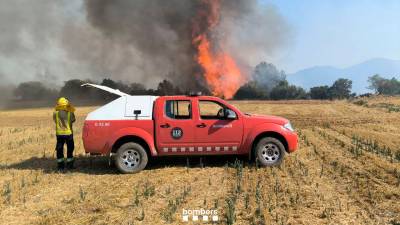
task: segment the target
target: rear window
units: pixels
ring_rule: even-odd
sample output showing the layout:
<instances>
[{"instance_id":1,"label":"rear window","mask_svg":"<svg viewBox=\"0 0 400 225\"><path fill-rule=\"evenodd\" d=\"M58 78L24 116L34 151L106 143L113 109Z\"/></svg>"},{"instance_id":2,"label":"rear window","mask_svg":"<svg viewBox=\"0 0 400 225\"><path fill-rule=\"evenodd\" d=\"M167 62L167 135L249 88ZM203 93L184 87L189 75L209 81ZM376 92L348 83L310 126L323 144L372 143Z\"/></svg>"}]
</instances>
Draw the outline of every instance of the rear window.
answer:
<instances>
[{"instance_id":1,"label":"rear window","mask_svg":"<svg viewBox=\"0 0 400 225\"><path fill-rule=\"evenodd\" d=\"M165 104L165 115L168 117L172 119L191 119L191 104L189 100L167 100Z\"/></svg>"}]
</instances>

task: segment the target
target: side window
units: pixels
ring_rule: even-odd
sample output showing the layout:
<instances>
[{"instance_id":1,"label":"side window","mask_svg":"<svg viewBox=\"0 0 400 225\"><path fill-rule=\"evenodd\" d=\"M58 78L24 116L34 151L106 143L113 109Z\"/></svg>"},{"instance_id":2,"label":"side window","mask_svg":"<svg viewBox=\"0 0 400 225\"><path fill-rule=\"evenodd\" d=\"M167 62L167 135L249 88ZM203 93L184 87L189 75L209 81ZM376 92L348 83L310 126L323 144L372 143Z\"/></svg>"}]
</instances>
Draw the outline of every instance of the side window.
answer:
<instances>
[{"instance_id":1,"label":"side window","mask_svg":"<svg viewBox=\"0 0 400 225\"><path fill-rule=\"evenodd\" d=\"M191 104L189 100L167 100L165 104L165 115L168 117L172 119L190 119L191 117Z\"/></svg>"},{"instance_id":2,"label":"side window","mask_svg":"<svg viewBox=\"0 0 400 225\"><path fill-rule=\"evenodd\" d=\"M224 106L217 102L204 100L200 100L199 103L200 118L203 119L217 119L221 120L224 119Z\"/></svg>"}]
</instances>

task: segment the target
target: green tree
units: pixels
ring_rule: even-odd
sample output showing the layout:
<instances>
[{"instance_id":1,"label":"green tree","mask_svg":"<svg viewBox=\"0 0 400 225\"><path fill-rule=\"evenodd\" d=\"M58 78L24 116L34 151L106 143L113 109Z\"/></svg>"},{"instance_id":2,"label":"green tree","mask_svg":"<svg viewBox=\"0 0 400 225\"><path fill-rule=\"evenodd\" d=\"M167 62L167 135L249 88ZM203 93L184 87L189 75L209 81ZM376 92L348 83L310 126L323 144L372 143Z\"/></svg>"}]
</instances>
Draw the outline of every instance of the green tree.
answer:
<instances>
[{"instance_id":1,"label":"green tree","mask_svg":"<svg viewBox=\"0 0 400 225\"><path fill-rule=\"evenodd\" d=\"M258 87L263 89L265 92L269 93L272 89L273 88L279 84L279 82L286 80L286 76L285 72L281 70L281 71L276 68L275 65L271 64L272 63L261 62L256 66L252 75L252 79L256 82Z\"/></svg>"},{"instance_id":2,"label":"green tree","mask_svg":"<svg viewBox=\"0 0 400 225\"><path fill-rule=\"evenodd\" d=\"M134 95L146 95L148 92L143 84L137 83L131 83L129 87L129 94Z\"/></svg>"},{"instance_id":3,"label":"green tree","mask_svg":"<svg viewBox=\"0 0 400 225\"><path fill-rule=\"evenodd\" d=\"M311 99L329 99L330 97L329 86L325 85L326 86L322 86L312 87L310 90L310 95Z\"/></svg>"},{"instance_id":4,"label":"green tree","mask_svg":"<svg viewBox=\"0 0 400 225\"><path fill-rule=\"evenodd\" d=\"M368 78L368 82L371 84L367 87L369 88L367 89L374 90L376 94L377 93L379 94L382 90L379 88L383 86L382 85L385 79L380 76L381 75L376 74L372 76Z\"/></svg>"},{"instance_id":5,"label":"green tree","mask_svg":"<svg viewBox=\"0 0 400 225\"><path fill-rule=\"evenodd\" d=\"M85 87L80 86L85 83L96 83L90 80L71 79L64 82L64 86L60 89L59 96L61 97L65 97L72 101L73 103L85 101L84 102L90 101L91 102L97 102L100 98L100 100L104 100L102 97L103 91L99 90L95 88Z\"/></svg>"},{"instance_id":6,"label":"green tree","mask_svg":"<svg viewBox=\"0 0 400 225\"><path fill-rule=\"evenodd\" d=\"M329 88L330 98L333 99L342 99L349 98L351 95L352 81L348 79L340 78L339 79L335 81L333 85Z\"/></svg>"},{"instance_id":7,"label":"green tree","mask_svg":"<svg viewBox=\"0 0 400 225\"><path fill-rule=\"evenodd\" d=\"M105 80L104 78L100 85L102 85L115 89L117 89L123 92L129 92L130 88L129 86L124 83L120 81L115 81L111 79L107 78Z\"/></svg>"},{"instance_id":8,"label":"green tree","mask_svg":"<svg viewBox=\"0 0 400 225\"><path fill-rule=\"evenodd\" d=\"M250 81L245 84L238 89L234 96L234 99L240 100L251 99L264 99L268 97L267 94L264 89L263 89L254 81Z\"/></svg>"},{"instance_id":9,"label":"green tree","mask_svg":"<svg viewBox=\"0 0 400 225\"><path fill-rule=\"evenodd\" d=\"M396 95L400 94L400 80L399 82L396 78L389 79L387 79L387 81L383 84L385 84L383 88L382 89L382 93L388 95Z\"/></svg>"},{"instance_id":10,"label":"green tree","mask_svg":"<svg viewBox=\"0 0 400 225\"><path fill-rule=\"evenodd\" d=\"M238 89L234 96L235 99L270 99L270 93L273 89L275 87L281 82L286 80L286 75L284 71L277 69L272 63L260 62L255 68L253 72L251 77L251 81L246 83Z\"/></svg>"},{"instance_id":11,"label":"green tree","mask_svg":"<svg viewBox=\"0 0 400 225\"><path fill-rule=\"evenodd\" d=\"M61 89L59 95L63 97L65 97L71 100L76 100L80 99L85 98L87 93L86 91L90 89L81 87L81 85L85 83L83 80L75 79L71 79L73 80L68 80L64 82L64 86Z\"/></svg>"},{"instance_id":12,"label":"green tree","mask_svg":"<svg viewBox=\"0 0 400 225\"><path fill-rule=\"evenodd\" d=\"M280 82L279 83L279 84L273 88L270 94L270 98L274 100L287 99L303 99L307 98L307 94L305 90L303 88L295 86L296 85L289 85L287 81L285 80Z\"/></svg>"},{"instance_id":13,"label":"green tree","mask_svg":"<svg viewBox=\"0 0 400 225\"><path fill-rule=\"evenodd\" d=\"M14 96L22 100L48 100L56 98L57 94L57 91L46 87L40 82L36 81L31 81L29 82L24 82L19 84L14 91Z\"/></svg>"},{"instance_id":14,"label":"green tree","mask_svg":"<svg viewBox=\"0 0 400 225\"><path fill-rule=\"evenodd\" d=\"M104 78L100 85L106 86L111 88L120 90L122 92L128 93L130 90L129 86L125 84L120 81L115 81L111 79L106 78L105 80ZM100 93L101 98L106 101L110 101L120 97L114 94L102 91Z\"/></svg>"},{"instance_id":15,"label":"green tree","mask_svg":"<svg viewBox=\"0 0 400 225\"><path fill-rule=\"evenodd\" d=\"M386 79L377 74L373 75L373 76L368 78L368 83L369 81L370 85L368 88L375 91L375 93L380 94L391 95L395 95L400 94L400 81L399 81L395 78L390 79Z\"/></svg>"},{"instance_id":16,"label":"green tree","mask_svg":"<svg viewBox=\"0 0 400 225\"><path fill-rule=\"evenodd\" d=\"M159 83L157 89L157 94L161 96L166 95L173 95L182 94L182 93L179 88L173 85L173 83L168 80L165 79Z\"/></svg>"}]
</instances>

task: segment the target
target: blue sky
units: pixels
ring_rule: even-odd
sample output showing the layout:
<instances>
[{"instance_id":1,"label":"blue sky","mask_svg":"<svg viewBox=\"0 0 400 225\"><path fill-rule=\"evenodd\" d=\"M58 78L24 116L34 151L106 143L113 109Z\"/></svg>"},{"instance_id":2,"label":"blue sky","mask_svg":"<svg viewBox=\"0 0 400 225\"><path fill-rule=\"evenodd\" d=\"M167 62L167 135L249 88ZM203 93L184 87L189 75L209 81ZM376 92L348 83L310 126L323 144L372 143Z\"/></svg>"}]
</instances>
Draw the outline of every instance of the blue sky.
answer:
<instances>
[{"instance_id":1,"label":"blue sky","mask_svg":"<svg viewBox=\"0 0 400 225\"><path fill-rule=\"evenodd\" d=\"M294 37L286 48L277 58L274 63L280 68L289 73L308 67L319 65L329 65L339 67L346 67L373 58L386 58L400 60L400 0L259 0L263 4L273 4L291 27Z\"/></svg>"}]
</instances>

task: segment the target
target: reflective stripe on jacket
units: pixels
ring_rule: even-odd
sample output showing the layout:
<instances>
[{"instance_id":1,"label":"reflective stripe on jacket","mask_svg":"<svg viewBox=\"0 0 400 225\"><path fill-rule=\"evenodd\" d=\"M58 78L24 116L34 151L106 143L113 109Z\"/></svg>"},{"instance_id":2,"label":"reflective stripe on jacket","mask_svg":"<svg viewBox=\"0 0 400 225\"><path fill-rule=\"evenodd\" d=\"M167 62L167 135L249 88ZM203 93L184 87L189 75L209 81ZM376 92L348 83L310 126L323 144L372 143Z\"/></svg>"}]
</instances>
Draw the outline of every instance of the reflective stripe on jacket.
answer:
<instances>
[{"instance_id":1,"label":"reflective stripe on jacket","mask_svg":"<svg viewBox=\"0 0 400 225\"><path fill-rule=\"evenodd\" d=\"M71 122L71 112L67 112L67 121L60 119L59 112L60 111L56 111L55 114L56 131L56 135L72 135Z\"/></svg>"}]
</instances>

